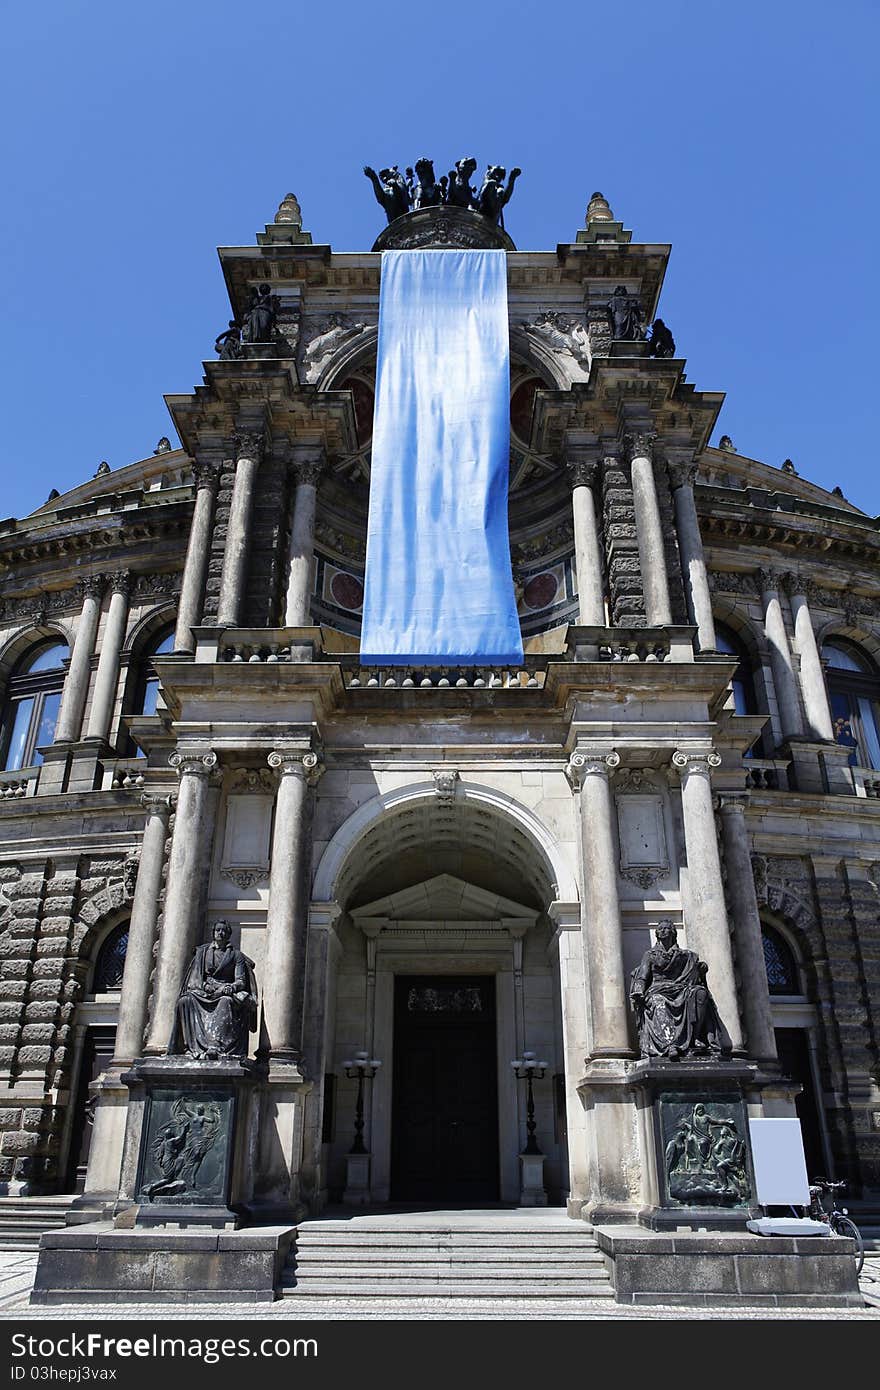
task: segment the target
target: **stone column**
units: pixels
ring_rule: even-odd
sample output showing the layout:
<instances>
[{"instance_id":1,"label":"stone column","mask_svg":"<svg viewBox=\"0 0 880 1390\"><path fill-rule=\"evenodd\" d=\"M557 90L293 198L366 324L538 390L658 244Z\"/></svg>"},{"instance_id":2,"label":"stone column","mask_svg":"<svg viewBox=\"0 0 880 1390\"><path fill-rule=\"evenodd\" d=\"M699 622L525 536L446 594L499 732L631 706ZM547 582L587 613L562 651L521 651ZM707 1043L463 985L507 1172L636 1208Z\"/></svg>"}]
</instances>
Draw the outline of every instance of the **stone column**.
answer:
<instances>
[{"instance_id":1,"label":"stone column","mask_svg":"<svg viewBox=\"0 0 880 1390\"><path fill-rule=\"evenodd\" d=\"M215 803L210 779L218 763L214 751L173 752L169 760L180 778L168 872L163 920L155 978L153 1010L147 1052L165 1054L173 1031L176 1002L202 928L204 888L209 873Z\"/></svg>"},{"instance_id":2,"label":"stone column","mask_svg":"<svg viewBox=\"0 0 880 1390\"><path fill-rule=\"evenodd\" d=\"M653 444L655 436L651 433L627 434L625 442L631 461L632 484L638 545L646 609L646 622L649 627L668 625L672 623L672 615L666 566L665 547L653 469Z\"/></svg>"},{"instance_id":3,"label":"stone column","mask_svg":"<svg viewBox=\"0 0 880 1390\"><path fill-rule=\"evenodd\" d=\"M572 491L572 506L579 608L578 624L589 626L605 626L606 619L604 606L602 560L593 489L598 470L597 462L590 460L574 458L567 465L569 483Z\"/></svg>"},{"instance_id":4,"label":"stone column","mask_svg":"<svg viewBox=\"0 0 880 1390\"><path fill-rule=\"evenodd\" d=\"M264 1019L271 1057L297 1063L300 1059L308 916L311 834L311 789L320 775L319 753L302 748L273 750L268 756L269 766L280 774L276 803L270 875L263 995Z\"/></svg>"},{"instance_id":5,"label":"stone column","mask_svg":"<svg viewBox=\"0 0 880 1390\"><path fill-rule=\"evenodd\" d=\"M297 452L294 463L295 492L289 548L288 575L285 622L288 627L306 627L312 625L310 607L316 507L318 481L324 465L324 450L311 449Z\"/></svg>"},{"instance_id":6,"label":"stone column","mask_svg":"<svg viewBox=\"0 0 880 1390\"><path fill-rule=\"evenodd\" d=\"M783 738L803 736L804 730L790 648L784 622L779 596L781 576L769 569L761 569L758 574L764 609L765 630L769 646L772 676L779 709Z\"/></svg>"},{"instance_id":7,"label":"stone column","mask_svg":"<svg viewBox=\"0 0 880 1390\"><path fill-rule=\"evenodd\" d=\"M105 586L104 575L92 575L81 580L83 600L68 671L66 677L54 738L55 743L77 742L81 734L83 715L88 693L91 664L100 617L101 601Z\"/></svg>"},{"instance_id":8,"label":"stone column","mask_svg":"<svg viewBox=\"0 0 880 1390\"><path fill-rule=\"evenodd\" d=\"M834 742L833 726L819 649L817 643L808 601L809 582L796 575L786 575L783 582L789 594L794 624L795 641L800 660L800 680L810 736L818 741Z\"/></svg>"},{"instance_id":9,"label":"stone column","mask_svg":"<svg viewBox=\"0 0 880 1390\"><path fill-rule=\"evenodd\" d=\"M691 623L697 627L697 645L699 651L715 651L716 640L710 592L693 487L698 468L692 457L692 451L667 450L667 463L673 494L678 541L682 564L688 610Z\"/></svg>"},{"instance_id":10,"label":"stone column","mask_svg":"<svg viewBox=\"0 0 880 1390\"><path fill-rule=\"evenodd\" d=\"M583 881L583 907L582 930L587 990L590 1003L590 1058L632 1056L627 1023L627 995L622 946L622 931L617 886L617 856L612 824L613 806L608 774L620 764L617 752L593 752L577 750L570 757L567 772L573 787L579 790Z\"/></svg>"},{"instance_id":11,"label":"stone column","mask_svg":"<svg viewBox=\"0 0 880 1390\"><path fill-rule=\"evenodd\" d=\"M196 495L183 573L174 643L174 652L194 652L195 640L191 631L201 621L213 529L215 501L219 483L220 467L215 461L196 461L193 467Z\"/></svg>"},{"instance_id":12,"label":"stone column","mask_svg":"<svg viewBox=\"0 0 880 1390\"><path fill-rule=\"evenodd\" d=\"M748 798L744 793L722 793L719 798L727 886L740 980L746 1038L750 1055L761 1062L776 1062L777 1056L763 950L760 915L755 888L745 814Z\"/></svg>"},{"instance_id":13,"label":"stone column","mask_svg":"<svg viewBox=\"0 0 880 1390\"><path fill-rule=\"evenodd\" d=\"M86 737L104 742L108 737L119 681L121 651L124 642L129 609L130 577L126 571L110 576L111 597L103 635Z\"/></svg>"},{"instance_id":14,"label":"stone column","mask_svg":"<svg viewBox=\"0 0 880 1390\"><path fill-rule=\"evenodd\" d=\"M147 811L129 929L129 935L120 998L114 1057L114 1065L129 1064L142 1054L148 1013L150 979L154 964L153 951L156 937L167 834L173 798L144 794L140 801Z\"/></svg>"},{"instance_id":15,"label":"stone column","mask_svg":"<svg viewBox=\"0 0 880 1390\"><path fill-rule=\"evenodd\" d=\"M246 586L250 531L256 480L263 450L263 437L256 433L241 433L236 438L236 468L225 545L216 625L223 627L234 627L240 622Z\"/></svg>"},{"instance_id":16,"label":"stone column","mask_svg":"<svg viewBox=\"0 0 880 1390\"><path fill-rule=\"evenodd\" d=\"M721 763L721 756L713 751L698 753L677 751L672 754L672 762L680 777L687 867L687 885L685 922L688 948L695 951L708 966L708 986L736 1051L742 1051L742 1034L713 805L711 771Z\"/></svg>"}]
</instances>

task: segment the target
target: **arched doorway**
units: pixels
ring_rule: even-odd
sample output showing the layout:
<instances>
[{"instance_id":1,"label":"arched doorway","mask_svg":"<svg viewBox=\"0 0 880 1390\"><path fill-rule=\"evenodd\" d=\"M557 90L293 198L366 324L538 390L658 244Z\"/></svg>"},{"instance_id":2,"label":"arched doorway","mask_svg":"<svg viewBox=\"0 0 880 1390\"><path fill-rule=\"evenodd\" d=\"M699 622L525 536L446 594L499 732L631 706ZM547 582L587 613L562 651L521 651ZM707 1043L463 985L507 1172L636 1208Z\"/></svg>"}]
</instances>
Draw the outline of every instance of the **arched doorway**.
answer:
<instances>
[{"instance_id":1,"label":"arched doorway","mask_svg":"<svg viewBox=\"0 0 880 1390\"><path fill-rule=\"evenodd\" d=\"M364 1133L371 1160L370 1199L437 1205L479 1205L494 1201L517 1203L520 1196L519 1154L525 1143L525 1096L510 1064L526 1050L538 1053L548 1066L534 1093L539 1142L545 1155L545 1183L552 1202L562 1202L568 1194L567 1121L564 1084L566 1048L558 963L553 947L555 926L547 911L560 900L559 883L576 900L572 868L547 829L530 811L501 793L460 781L445 795L423 784L378 799L356 812L328 846L317 873L315 895L332 895L343 909L335 927L342 949L336 964L327 1038L323 1165L331 1198L342 1196L357 1097L357 1082L347 1077L340 1062L361 1049L383 1064L366 1088Z\"/></svg>"},{"instance_id":2,"label":"arched doorway","mask_svg":"<svg viewBox=\"0 0 880 1390\"><path fill-rule=\"evenodd\" d=\"M71 1103L66 1147L67 1161L62 1186L64 1192L80 1193L84 1190L90 1152L94 1114L90 1085L108 1068L114 1053L121 983L128 941L129 922L127 916L109 928L99 940L89 967L84 996L77 1008L74 1024L74 1056L71 1081Z\"/></svg>"}]
</instances>

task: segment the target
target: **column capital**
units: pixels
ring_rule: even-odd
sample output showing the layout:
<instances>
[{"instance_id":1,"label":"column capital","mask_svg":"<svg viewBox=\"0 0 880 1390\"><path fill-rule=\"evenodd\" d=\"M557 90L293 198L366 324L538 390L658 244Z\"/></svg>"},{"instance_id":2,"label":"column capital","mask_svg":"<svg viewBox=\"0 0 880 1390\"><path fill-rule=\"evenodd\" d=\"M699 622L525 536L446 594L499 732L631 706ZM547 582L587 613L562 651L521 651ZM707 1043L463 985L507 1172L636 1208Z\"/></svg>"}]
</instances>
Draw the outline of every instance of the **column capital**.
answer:
<instances>
[{"instance_id":1,"label":"column capital","mask_svg":"<svg viewBox=\"0 0 880 1390\"><path fill-rule=\"evenodd\" d=\"M112 594L120 594L127 598L130 597L133 585L133 577L129 571L119 571L109 575L109 585Z\"/></svg>"},{"instance_id":2,"label":"column capital","mask_svg":"<svg viewBox=\"0 0 880 1390\"><path fill-rule=\"evenodd\" d=\"M303 484L316 487L326 465L326 457L323 450L310 449L306 451L295 451L291 464L291 469L297 487Z\"/></svg>"},{"instance_id":3,"label":"column capital","mask_svg":"<svg viewBox=\"0 0 880 1390\"><path fill-rule=\"evenodd\" d=\"M257 430L240 429L236 431L234 438L234 457L237 464L242 459L251 459L261 462L265 445L265 438L262 432Z\"/></svg>"},{"instance_id":4,"label":"column capital","mask_svg":"<svg viewBox=\"0 0 880 1390\"><path fill-rule=\"evenodd\" d=\"M106 587L106 576L102 574L95 574L82 577L78 583L79 593L83 601L87 598L102 598Z\"/></svg>"},{"instance_id":5,"label":"column capital","mask_svg":"<svg viewBox=\"0 0 880 1390\"><path fill-rule=\"evenodd\" d=\"M620 764L620 755L614 750L605 750L595 751L578 749L571 754L565 770L565 774L573 788L579 789L588 777L601 777L607 780L609 776Z\"/></svg>"},{"instance_id":6,"label":"column capital","mask_svg":"<svg viewBox=\"0 0 880 1390\"><path fill-rule=\"evenodd\" d=\"M566 468L569 486L573 490L580 486L592 487L595 483L598 471L598 461L594 459L576 458L567 461Z\"/></svg>"},{"instance_id":7,"label":"column capital","mask_svg":"<svg viewBox=\"0 0 880 1390\"><path fill-rule=\"evenodd\" d=\"M269 767L283 778L289 776L301 778L310 786L316 785L324 771L322 752L311 749L275 749L268 754L267 760Z\"/></svg>"},{"instance_id":8,"label":"column capital","mask_svg":"<svg viewBox=\"0 0 880 1390\"><path fill-rule=\"evenodd\" d=\"M168 762L177 772L180 779L185 775L191 775L208 778L215 774L218 767L218 761L217 754L212 750L177 750L169 756Z\"/></svg>"},{"instance_id":9,"label":"column capital","mask_svg":"<svg viewBox=\"0 0 880 1390\"><path fill-rule=\"evenodd\" d=\"M176 802L176 797L172 794L149 793L145 791L140 798L140 804L146 811L148 815L155 816L161 819L167 824Z\"/></svg>"},{"instance_id":10,"label":"column capital","mask_svg":"<svg viewBox=\"0 0 880 1390\"><path fill-rule=\"evenodd\" d=\"M671 762L673 767L682 779L694 774L699 774L707 778L711 777L712 771L721 765L722 761L721 755L713 750L698 752L676 750L672 755Z\"/></svg>"},{"instance_id":11,"label":"column capital","mask_svg":"<svg viewBox=\"0 0 880 1390\"><path fill-rule=\"evenodd\" d=\"M762 594L771 593L778 593L783 584L784 572L778 569L770 567L759 567L756 571L759 587Z\"/></svg>"},{"instance_id":12,"label":"column capital","mask_svg":"<svg viewBox=\"0 0 880 1390\"><path fill-rule=\"evenodd\" d=\"M698 471L698 466L694 459L690 450L678 449L666 449L667 469L671 485L674 490L685 486L692 487L696 479Z\"/></svg>"},{"instance_id":13,"label":"column capital","mask_svg":"<svg viewBox=\"0 0 880 1390\"><path fill-rule=\"evenodd\" d=\"M744 815L750 801L749 792L741 791L725 791L718 794L714 800L715 808L723 814L737 814Z\"/></svg>"},{"instance_id":14,"label":"column capital","mask_svg":"<svg viewBox=\"0 0 880 1390\"><path fill-rule=\"evenodd\" d=\"M196 490L208 489L215 493L218 489L222 465L218 460L194 460L192 471Z\"/></svg>"},{"instance_id":15,"label":"column capital","mask_svg":"<svg viewBox=\"0 0 880 1390\"><path fill-rule=\"evenodd\" d=\"M656 433L648 429L628 431L624 436L623 443L626 454L630 462L639 456L652 462L656 437Z\"/></svg>"}]
</instances>

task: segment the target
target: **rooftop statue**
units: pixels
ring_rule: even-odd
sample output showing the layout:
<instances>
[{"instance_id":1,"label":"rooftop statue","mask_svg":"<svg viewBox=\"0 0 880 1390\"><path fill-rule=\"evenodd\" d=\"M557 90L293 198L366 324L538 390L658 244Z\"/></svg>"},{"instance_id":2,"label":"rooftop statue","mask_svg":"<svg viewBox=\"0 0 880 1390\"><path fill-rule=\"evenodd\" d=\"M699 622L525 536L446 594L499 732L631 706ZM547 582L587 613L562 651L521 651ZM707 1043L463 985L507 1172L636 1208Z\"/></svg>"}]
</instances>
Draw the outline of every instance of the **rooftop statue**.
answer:
<instances>
[{"instance_id":1,"label":"rooftop statue","mask_svg":"<svg viewBox=\"0 0 880 1390\"><path fill-rule=\"evenodd\" d=\"M215 341L215 350L218 354L220 360L237 360L243 356L241 345L241 330L235 320L230 320L228 328L219 334Z\"/></svg>"},{"instance_id":2,"label":"rooftop statue","mask_svg":"<svg viewBox=\"0 0 880 1390\"><path fill-rule=\"evenodd\" d=\"M675 341L672 334L661 318L656 318L652 324L650 340L650 352L653 357L672 358L675 354Z\"/></svg>"},{"instance_id":3,"label":"rooftop statue","mask_svg":"<svg viewBox=\"0 0 880 1390\"><path fill-rule=\"evenodd\" d=\"M266 343L272 341L277 314L276 301L269 284L265 283L253 291L250 305L246 313L241 331L241 341L248 343Z\"/></svg>"},{"instance_id":4,"label":"rooftop statue","mask_svg":"<svg viewBox=\"0 0 880 1390\"><path fill-rule=\"evenodd\" d=\"M640 301L638 297L629 293L624 286L617 285L607 306L611 320L613 339L631 341L644 339L644 331Z\"/></svg>"},{"instance_id":5,"label":"rooftop statue","mask_svg":"<svg viewBox=\"0 0 880 1390\"><path fill-rule=\"evenodd\" d=\"M401 174L397 165L382 169L378 174L369 166L364 166L364 173L371 182L376 198L390 223L410 212L440 206L478 212L494 225L503 228L503 208L510 199L515 183L522 171L518 168L512 169L505 185L506 171L503 166L489 165L478 193L471 182L477 167L476 159L470 156L459 159L449 174L436 178L432 160L423 157Z\"/></svg>"},{"instance_id":6,"label":"rooftop statue","mask_svg":"<svg viewBox=\"0 0 880 1390\"><path fill-rule=\"evenodd\" d=\"M444 187L435 180L433 161L423 157L415 163L415 171L417 182L414 189L412 204L414 211L425 207L441 205L444 201Z\"/></svg>"},{"instance_id":7,"label":"rooftop statue","mask_svg":"<svg viewBox=\"0 0 880 1390\"><path fill-rule=\"evenodd\" d=\"M377 174L370 166L364 166L364 173L370 180L377 200L385 212L389 223L411 210L411 192L404 178L399 172L398 165L390 168L384 168Z\"/></svg>"},{"instance_id":8,"label":"rooftop statue","mask_svg":"<svg viewBox=\"0 0 880 1390\"><path fill-rule=\"evenodd\" d=\"M449 173L446 203L450 206L472 209L476 202L476 194L469 181L477 169L477 161L474 157L461 158Z\"/></svg>"},{"instance_id":9,"label":"rooftop statue","mask_svg":"<svg viewBox=\"0 0 880 1390\"><path fill-rule=\"evenodd\" d=\"M731 1051L730 1039L718 1015L715 1003L706 983L707 966L694 952L680 948L676 940L676 927L667 921L656 927L656 942L642 957L631 977L630 998L639 1033L640 1055L644 1058L718 1057Z\"/></svg>"},{"instance_id":10,"label":"rooftop statue","mask_svg":"<svg viewBox=\"0 0 880 1390\"><path fill-rule=\"evenodd\" d=\"M495 224L503 227L503 209L512 195L514 185L521 172L519 168L512 169L505 188L504 183L506 170L501 166L489 165L477 199L477 210Z\"/></svg>"}]
</instances>

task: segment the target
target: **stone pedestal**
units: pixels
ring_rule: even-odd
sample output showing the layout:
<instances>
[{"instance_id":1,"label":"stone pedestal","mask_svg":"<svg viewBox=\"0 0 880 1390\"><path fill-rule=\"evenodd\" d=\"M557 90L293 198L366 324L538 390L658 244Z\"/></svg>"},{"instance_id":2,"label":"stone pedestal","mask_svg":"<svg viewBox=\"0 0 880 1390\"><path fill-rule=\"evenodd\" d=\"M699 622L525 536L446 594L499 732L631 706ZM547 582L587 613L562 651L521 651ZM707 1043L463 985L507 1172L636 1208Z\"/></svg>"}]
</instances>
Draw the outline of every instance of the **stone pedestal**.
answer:
<instances>
[{"instance_id":1,"label":"stone pedestal","mask_svg":"<svg viewBox=\"0 0 880 1390\"><path fill-rule=\"evenodd\" d=\"M645 1205L639 1214L639 1223L651 1229L745 1230L747 1220L760 1214L755 1193L745 1095L755 1084L757 1070L753 1065L719 1060L702 1061L646 1059L633 1065L629 1079L638 1108L646 1119L642 1127L643 1165L648 1181Z\"/></svg>"},{"instance_id":2,"label":"stone pedestal","mask_svg":"<svg viewBox=\"0 0 880 1390\"><path fill-rule=\"evenodd\" d=\"M371 1154L367 1153L360 1154L350 1153L346 1157L346 1185L342 1200L345 1205L361 1206L369 1204L371 1197L370 1178Z\"/></svg>"},{"instance_id":3,"label":"stone pedestal","mask_svg":"<svg viewBox=\"0 0 880 1390\"><path fill-rule=\"evenodd\" d=\"M255 1089L266 1078L264 1065L235 1059L208 1062L175 1056L140 1059L121 1079L129 1087L130 1099L119 1195L129 1208L116 1216L117 1225L235 1228L252 1194L256 1133Z\"/></svg>"},{"instance_id":4,"label":"stone pedestal","mask_svg":"<svg viewBox=\"0 0 880 1390\"><path fill-rule=\"evenodd\" d=\"M523 1152L519 1155L521 1180L520 1189L520 1206L547 1206L548 1199L544 1184L544 1168L545 1156L541 1154L531 1154Z\"/></svg>"}]
</instances>

